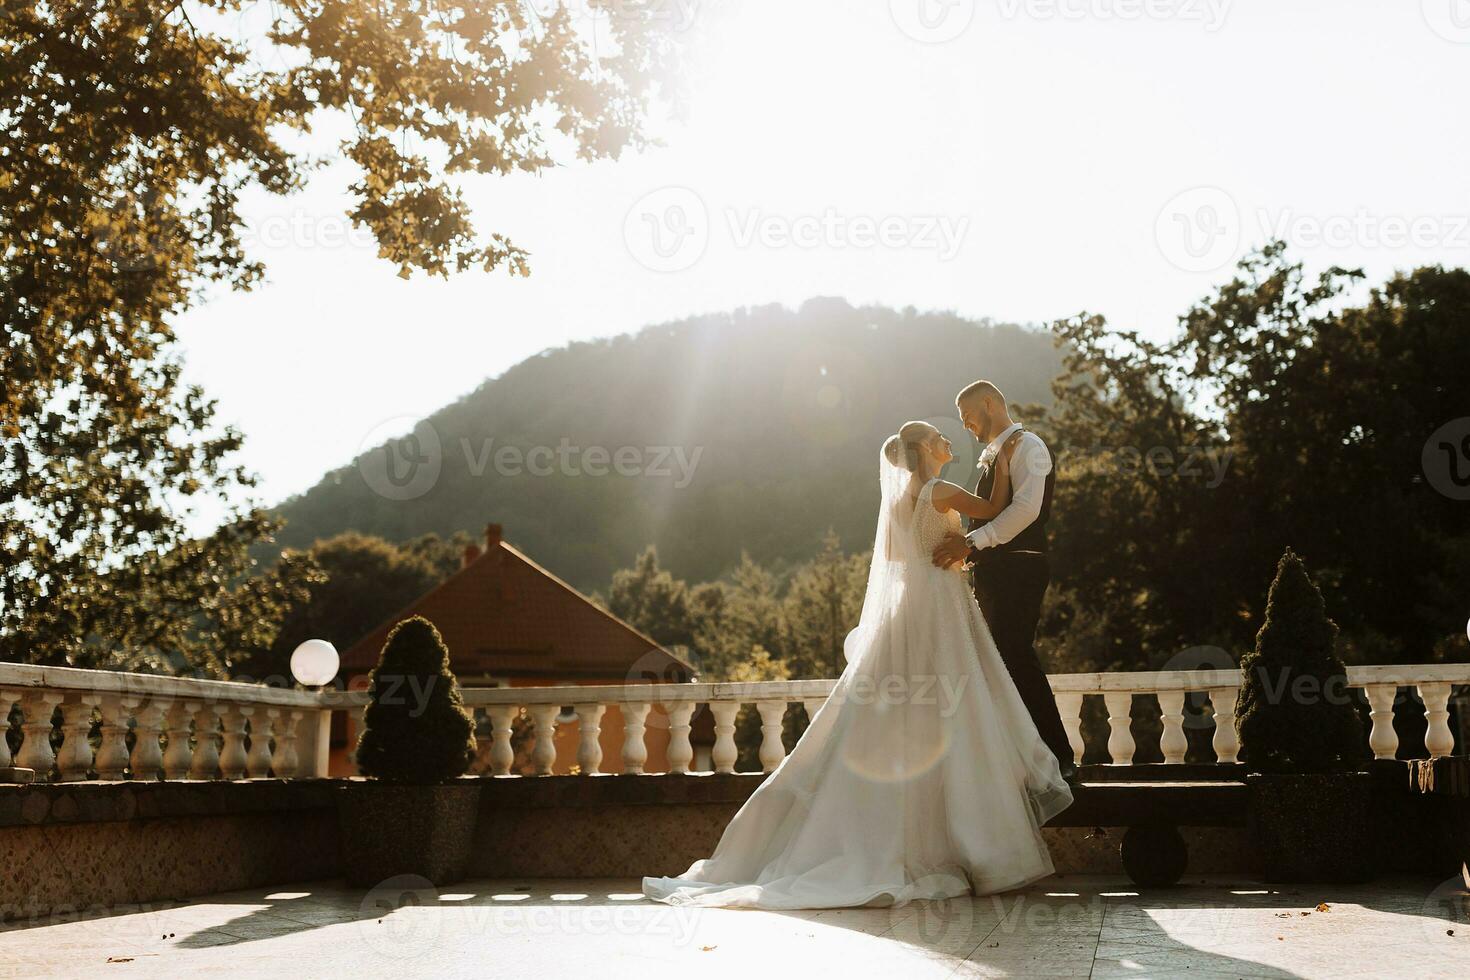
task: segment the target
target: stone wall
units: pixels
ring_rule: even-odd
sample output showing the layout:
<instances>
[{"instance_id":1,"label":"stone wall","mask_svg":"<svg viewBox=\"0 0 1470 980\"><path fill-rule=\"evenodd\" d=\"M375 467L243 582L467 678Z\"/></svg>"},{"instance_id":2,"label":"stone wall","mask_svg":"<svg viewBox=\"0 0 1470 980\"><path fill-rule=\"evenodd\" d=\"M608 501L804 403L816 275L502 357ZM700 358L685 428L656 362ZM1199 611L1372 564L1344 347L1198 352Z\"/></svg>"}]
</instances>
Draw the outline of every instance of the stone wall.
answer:
<instances>
[{"instance_id":1,"label":"stone wall","mask_svg":"<svg viewBox=\"0 0 1470 980\"><path fill-rule=\"evenodd\" d=\"M6 918L72 914L101 907L168 902L235 889L335 878L341 874L335 806L340 780L254 780L235 782L86 782L0 787L0 913ZM675 876L712 851L728 821L764 778L758 774L700 774L688 776L609 776L485 777L470 875L476 878ZM1382 773L1378 805L1385 870L1438 870L1455 848L1446 845L1452 825L1463 844L1465 807L1408 791L1402 763ZM1243 828L1176 809L1157 818L1223 824L1181 828L1190 852L1189 874L1255 874L1254 850ZM1059 874L1122 873L1118 850L1123 828L1049 827L1044 831ZM1094 817L1078 805L1079 821Z\"/></svg>"},{"instance_id":2,"label":"stone wall","mask_svg":"<svg viewBox=\"0 0 1470 980\"><path fill-rule=\"evenodd\" d=\"M71 783L0 788L0 918L69 917L121 906L158 904L233 889L336 876L338 872L336 821L328 780L247 782Z\"/></svg>"}]
</instances>

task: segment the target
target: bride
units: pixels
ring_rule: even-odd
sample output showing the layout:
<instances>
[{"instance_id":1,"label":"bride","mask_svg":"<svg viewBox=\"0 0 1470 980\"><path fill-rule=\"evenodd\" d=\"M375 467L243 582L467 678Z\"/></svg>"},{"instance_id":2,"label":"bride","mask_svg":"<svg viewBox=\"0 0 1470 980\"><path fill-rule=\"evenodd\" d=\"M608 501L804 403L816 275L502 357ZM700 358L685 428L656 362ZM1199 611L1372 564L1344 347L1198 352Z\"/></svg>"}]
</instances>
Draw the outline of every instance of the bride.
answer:
<instances>
[{"instance_id":1,"label":"bride","mask_svg":"<svg viewBox=\"0 0 1470 980\"><path fill-rule=\"evenodd\" d=\"M644 878L644 895L674 905L784 909L883 905L1013 890L1054 872L1039 827L1073 802L1054 755L1043 742L1010 678L962 573L935 568L929 555L946 534L959 531L961 515L989 520L1008 504L1010 482L1005 451L996 455L996 489L987 501L937 477L952 455L950 442L927 422L909 422L886 441L879 461L882 502L861 622L845 640L846 668L797 745L732 819L711 857L697 862L680 878Z\"/></svg>"}]
</instances>

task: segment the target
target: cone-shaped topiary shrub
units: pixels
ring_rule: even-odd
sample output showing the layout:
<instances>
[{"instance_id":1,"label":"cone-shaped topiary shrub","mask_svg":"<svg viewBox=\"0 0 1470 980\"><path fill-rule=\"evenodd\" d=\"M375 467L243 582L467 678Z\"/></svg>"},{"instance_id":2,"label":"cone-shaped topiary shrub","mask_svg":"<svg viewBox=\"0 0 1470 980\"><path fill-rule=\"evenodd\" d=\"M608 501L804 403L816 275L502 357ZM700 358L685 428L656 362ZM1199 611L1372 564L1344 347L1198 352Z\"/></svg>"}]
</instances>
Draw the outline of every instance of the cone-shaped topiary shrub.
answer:
<instances>
[{"instance_id":1,"label":"cone-shaped topiary shrub","mask_svg":"<svg viewBox=\"0 0 1470 980\"><path fill-rule=\"evenodd\" d=\"M1305 565L1290 548L1280 560L1269 594L1265 621L1257 636L1255 649L1242 660L1243 678L1235 711L1242 758L1253 770L1268 772L1327 772L1349 769L1363 756L1363 725L1348 691L1344 665L1335 653L1336 625L1327 617L1323 597L1308 575Z\"/></svg>"},{"instance_id":2,"label":"cone-shaped topiary shrub","mask_svg":"<svg viewBox=\"0 0 1470 980\"><path fill-rule=\"evenodd\" d=\"M448 660L448 651L434 624L419 615L399 622L390 632L377 665L370 675L370 702L365 711L365 727L357 747L358 766L364 774L387 781L422 784L440 783L464 774L475 756L472 719L464 709L461 694Z\"/></svg>"}]
</instances>

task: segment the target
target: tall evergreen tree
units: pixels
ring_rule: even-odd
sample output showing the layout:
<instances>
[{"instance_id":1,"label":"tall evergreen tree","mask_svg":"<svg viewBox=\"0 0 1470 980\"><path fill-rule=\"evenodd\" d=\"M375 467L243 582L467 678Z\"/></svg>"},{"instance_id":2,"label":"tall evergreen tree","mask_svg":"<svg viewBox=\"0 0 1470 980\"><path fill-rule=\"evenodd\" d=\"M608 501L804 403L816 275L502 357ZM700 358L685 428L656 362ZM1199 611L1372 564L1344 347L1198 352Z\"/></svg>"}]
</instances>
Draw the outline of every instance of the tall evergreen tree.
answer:
<instances>
[{"instance_id":1,"label":"tall evergreen tree","mask_svg":"<svg viewBox=\"0 0 1470 980\"><path fill-rule=\"evenodd\" d=\"M1265 621L1257 635L1256 648L1242 659L1243 679L1235 709L1242 761L1261 771L1321 772L1345 769L1363 755L1363 725L1348 692L1345 668L1335 651L1337 627L1327 616L1322 595L1308 575L1304 562L1289 548L1281 557L1268 597Z\"/></svg>"},{"instance_id":2,"label":"tall evergreen tree","mask_svg":"<svg viewBox=\"0 0 1470 980\"><path fill-rule=\"evenodd\" d=\"M424 617L415 616L398 623L388 635L379 662L370 675L369 702L364 715L365 727L357 745L357 762L363 774L388 781L425 784L445 781L464 774L474 759L476 749L471 716L465 711L457 681L450 667L448 651L436 627Z\"/></svg>"}]
</instances>

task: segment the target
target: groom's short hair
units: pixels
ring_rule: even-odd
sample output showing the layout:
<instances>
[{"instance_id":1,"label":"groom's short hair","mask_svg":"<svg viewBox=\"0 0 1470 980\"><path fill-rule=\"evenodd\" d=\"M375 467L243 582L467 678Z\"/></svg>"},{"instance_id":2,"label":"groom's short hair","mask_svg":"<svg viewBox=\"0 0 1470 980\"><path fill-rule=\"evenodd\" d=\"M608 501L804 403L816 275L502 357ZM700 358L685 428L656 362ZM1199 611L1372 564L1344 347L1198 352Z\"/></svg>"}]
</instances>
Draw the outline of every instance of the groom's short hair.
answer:
<instances>
[{"instance_id":1,"label":"groom's short hair","mask_svg":"<svg viewBox=\"0 0 1470 980\"><path fill-rule=\"evenodd\" d=\"M978 397L987 396L997 399L1001 404L1005 404L1005 397L995 384L985 380L977 380L963 389L956 397L956 404Z\"/></svg>"}]
</instances>

